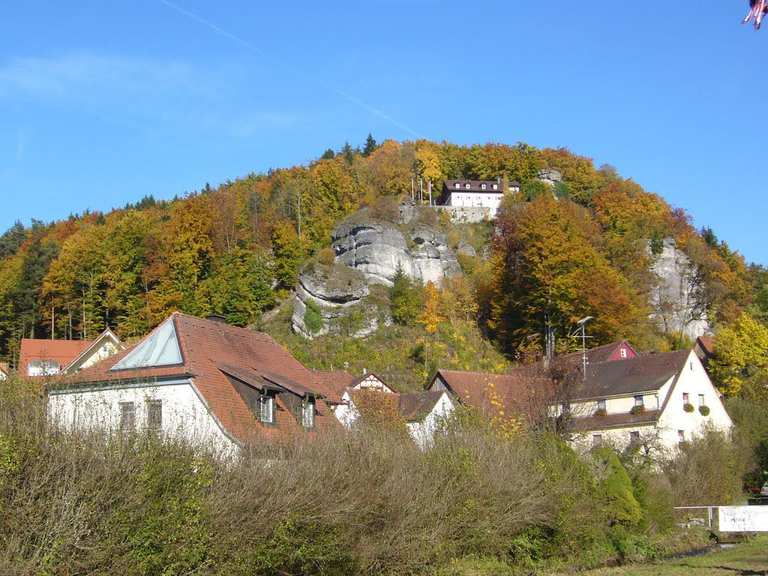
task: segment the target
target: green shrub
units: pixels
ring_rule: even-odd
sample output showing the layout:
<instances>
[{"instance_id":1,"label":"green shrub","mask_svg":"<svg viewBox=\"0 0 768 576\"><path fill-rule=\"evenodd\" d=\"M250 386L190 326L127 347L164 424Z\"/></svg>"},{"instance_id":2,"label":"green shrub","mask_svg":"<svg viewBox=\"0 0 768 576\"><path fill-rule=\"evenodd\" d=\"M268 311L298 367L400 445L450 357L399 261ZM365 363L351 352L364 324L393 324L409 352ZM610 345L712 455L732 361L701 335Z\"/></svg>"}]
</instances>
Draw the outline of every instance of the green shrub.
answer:
<instances>
[{"instance_id":1,"label":"green shrub","mask_svg":"<svg viewBox=\"0 0 768 576\"><path fill-rule=\"evenodd\" d=\"M318 304L311 300L307 300L304 316L304 324L310 332L312 334L318 334L323 328L323 320L321 310Z\"/></svg>"},{"instance_id":2,"label":"green shrub","mask_svg":"<svg viewBox=\"0 0 768 576\"><path fill-rule=\"evenodd\" d=\"M685 403L683 407L684 411L688 413L693 413L695 409L693 405L690 403Z\"/></svg>"},{"instance_id":3,"label":"green shrub","mask_svg":"<svg viewBox=\"0 0 768 576\"><path fill-rule=\"evenodd\" d=\"M395 323L402 325L413 325L421 312L423 296L420 289L410 279L404 272L402 268L398 267L390 293L390 298L392 318Z\"/></svg>"},{"instance_id":4,"label":"green shrub","mask_svg":"<svg viewBox=\"0 0 768 576\"><path fill-rule=\"evenodd\" d=\"M699 407L699 411L701 415L707 417L710 413L710 409L707 405L703 405Z\"/></svg>"},{"instance_id":5,"label":"green shrub","mask_svg":"<svg viewBox=\"0 0 768 576\"><path fill-rule=\"evenodd\" d=\"M644 405L636 405L631 408L630 413L630 414L635 415L640 415L644 413L645 409Z\"/></svg>"},{"instance_id":6,"label":"green shrub","mask_svg":"<svg viewBox=\"0 0 768 576\"><path fill-rule=\"evenodd\" d=\"M640 505L635 497L632 483L630 477L618 456L610 447L596 449L591 453L599 465L599 475L602 479L601 485L606 503L606 512L612 526L617 524L626 527L632 527L639 523L642 513Z\"/></svg>"}]
</instances>

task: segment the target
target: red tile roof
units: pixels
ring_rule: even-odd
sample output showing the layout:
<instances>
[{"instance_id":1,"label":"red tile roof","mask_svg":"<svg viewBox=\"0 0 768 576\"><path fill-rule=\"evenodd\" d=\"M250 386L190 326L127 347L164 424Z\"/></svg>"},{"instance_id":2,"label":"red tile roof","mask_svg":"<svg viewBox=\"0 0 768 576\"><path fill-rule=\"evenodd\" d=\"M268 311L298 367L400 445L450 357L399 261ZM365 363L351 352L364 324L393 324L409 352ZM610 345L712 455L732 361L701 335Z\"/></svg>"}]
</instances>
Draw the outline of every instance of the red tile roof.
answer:
<instances>
[{"instance_id":1,"label":"red tile roof","mask_svg":"<svg viewBox=\"0 0 768 576\"><path fill-rule=\"evenodd\" d=\"M256 417L225 372L249 385L254 384L241 374L237 374L239 370L273 382L285 389L292 382L297 389L308 390L335 400L336 393L317 378L315 373L305 367L284 348L268 335L210 320L203 319L176 312L172 317L183 359L181 365L111 371L110 369L142 342L74 375L61 380L59 386L70 386L129 381L133 382L157 379L192 378L195 386L215 418L230 435L243 442L284 438L291 433L301 431L301 426L278 393L277 398L276 425L263 425ZM337 425L336 420L324 400L317 400L316 429Z\"/></svg>"},{"instance_id":2,"label":"red tile roof","mask_svg":"<svg viewBox=\"0 0 768 576\"><path fill-rule=\"evenodd\" d=\"M22 339L20 351L19 369L19 373L26 376L28 373L28 367L29 363L36 360L41 361L56 362L62 370L92 345L93 341L89 340L68 340Z\"/></svg>"},{"instance_id":3,"label":"red tile roof","mask_svg":"<svg viewBox=\"0 0 768 576\"><path fill-rule=\"evenodd\" d=\"M531 367L515 368L506 374L494 374L462 371L440 370L436 374L430 389L435 390L434 383L438 378L442 380L453 394L465 405L469 406L485 414L494 414L498 409L496 405L500 402L507 414L515 413L533 417L548 404L554 392L550 381Z\"/></svg>"},{"instance_id":4,"label":"red tile roof","mask_svg":"<svg viewBox=\"0 0 768 576\"><path fill-rule=\"evenodd\" d=\"M423 391L418 393L398 394L398 410L406 422L420 422L432 411L437 403L445 392L443 391Z\"/></svg>"}]
</instances>

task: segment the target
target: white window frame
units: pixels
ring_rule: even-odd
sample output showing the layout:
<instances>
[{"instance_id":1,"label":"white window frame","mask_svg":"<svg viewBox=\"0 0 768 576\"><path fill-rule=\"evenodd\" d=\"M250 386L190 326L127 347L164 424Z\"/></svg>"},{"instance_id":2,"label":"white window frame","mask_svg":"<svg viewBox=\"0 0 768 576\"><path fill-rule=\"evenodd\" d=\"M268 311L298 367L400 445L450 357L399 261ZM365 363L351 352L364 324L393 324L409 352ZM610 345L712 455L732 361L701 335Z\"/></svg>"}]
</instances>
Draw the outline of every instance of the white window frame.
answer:
<instances>
[{"instance_id":1,"label":"white window frame","mask_svg":"<svg viewBox=\"0 0 768 576\"><path fill-rule=\"evenodd\" d=\"M314 399L309 398L304 401L302 408L302 424L305 429L309 430L314 429L315 425L315 403Z\"/></svg>"},{"instance_id":2,"label":"white window frame","mask_svg":"<svg viewBox=\"0 0 768 576\"><path fill-rule=\"evenodd\" d=\"M274 396L267 394L262 394L259 398L259 418L262 423L267 424L275 424L275 400Z\"/></svg>"},{"instance_id":3,"label":"white window frame","mask_svg":"<svg viewBox=\"0 0 768 576\"><path fill-rule=\"evenodd\" d=\"M163 426L163 403L161 399L149 399L146 403L146 427L151 432L159 433L162 432Z\"/></svg>"},{"instance_id":4,"label":"white window frame","mask_svg":"<svg viewBox=\"0 0 768 576\"><path fill-rule=\"evenodd\" d=\"M120 416L119 426L121 431L128 432L133 432L136 427L136 406L134 401L122 401L117 405L119 406Z\"/></svg>"}]
</instances>

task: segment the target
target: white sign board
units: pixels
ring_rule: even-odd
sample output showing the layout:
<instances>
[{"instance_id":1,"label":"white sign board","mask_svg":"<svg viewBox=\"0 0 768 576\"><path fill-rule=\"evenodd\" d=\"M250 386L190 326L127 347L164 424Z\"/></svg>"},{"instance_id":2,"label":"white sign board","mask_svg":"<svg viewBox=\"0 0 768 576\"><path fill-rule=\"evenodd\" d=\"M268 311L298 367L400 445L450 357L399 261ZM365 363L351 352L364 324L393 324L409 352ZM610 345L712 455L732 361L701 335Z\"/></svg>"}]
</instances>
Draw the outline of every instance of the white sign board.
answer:
<instances>
[{"instance_id":1,"label":"white sign board","mask_svg":"<svg viewBox=\"0 0 768 576\"><path fill-rule=\"evenodd\" d=\"M768 506L731 506L727 507L719 507L719 532L768 532Z\"/></svg>"}]
</instances>

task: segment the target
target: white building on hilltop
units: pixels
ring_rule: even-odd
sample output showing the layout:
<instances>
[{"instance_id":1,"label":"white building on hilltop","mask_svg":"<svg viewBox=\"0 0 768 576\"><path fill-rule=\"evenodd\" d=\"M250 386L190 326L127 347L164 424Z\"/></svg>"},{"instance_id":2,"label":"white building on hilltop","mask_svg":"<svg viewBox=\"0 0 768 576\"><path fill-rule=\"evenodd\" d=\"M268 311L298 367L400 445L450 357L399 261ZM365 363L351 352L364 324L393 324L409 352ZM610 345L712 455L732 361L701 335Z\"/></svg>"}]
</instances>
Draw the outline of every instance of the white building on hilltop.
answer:
<instances>
[{"instance_id":1,"label":"white building on hilltop","mask_svg":"<svg viewBox=\"0 0 768 576\"><path fill-rule=\"evenodd\" d=\"M487 208L491 219L496 216L502 200L506 191L513 193L519 192L521 186L516 182L510 182L505 192L503 183L499 181L455 180L445 180L443 186L442 194L437 203L446 206L465 208Z\"/></svg>"}]
</instances>

